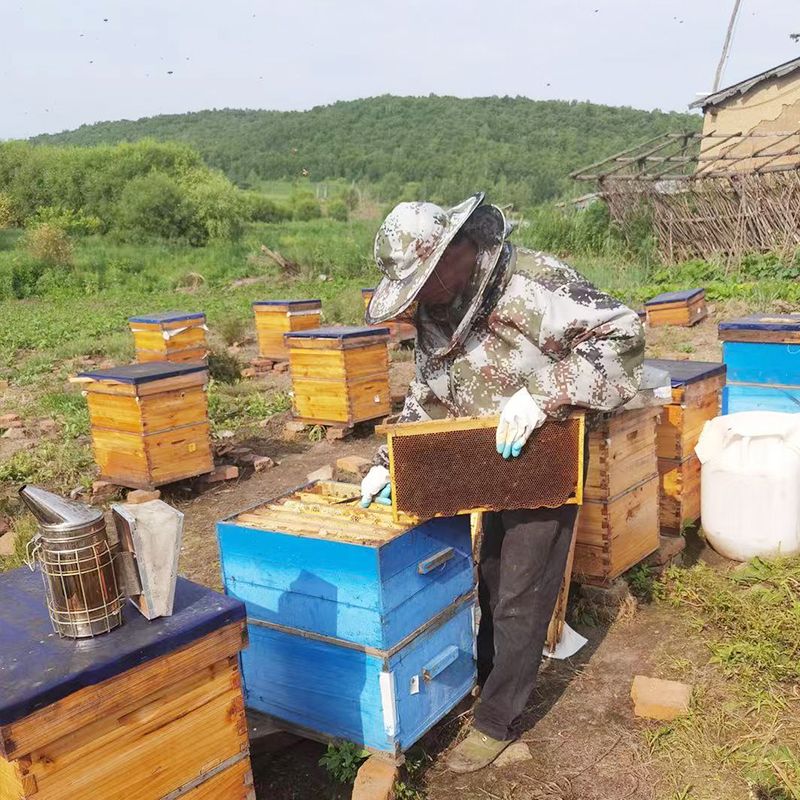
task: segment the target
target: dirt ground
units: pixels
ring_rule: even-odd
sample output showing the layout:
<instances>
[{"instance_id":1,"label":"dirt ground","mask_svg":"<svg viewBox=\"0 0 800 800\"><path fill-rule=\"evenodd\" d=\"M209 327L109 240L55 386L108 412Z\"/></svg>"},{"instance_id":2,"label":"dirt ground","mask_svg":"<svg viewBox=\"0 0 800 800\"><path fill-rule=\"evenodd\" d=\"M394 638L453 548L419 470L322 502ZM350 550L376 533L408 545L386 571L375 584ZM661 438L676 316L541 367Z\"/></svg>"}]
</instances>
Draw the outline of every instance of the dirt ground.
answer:
<instances>
[{"instance_id":1,"label":"dirt ground","mask_svg":"<svg viewBox=\"0 0 800 800\"><path fill-rule=\"evenodd\" d=\"M486 798L497 800L652 800L668 797L648 756L642 729L648 724L634 718L629 693L634 674L659 675L664 654L679 653L685 658L691 649L683 626L662 606L644 606L609 625L596 627L576 626L590 642L573 660L547 662L524 718L522 739L529 747L532 759L505 767L492 767L470 777L447 773L439 756L457 741L470 715L471 701L467 700L420 742L423 764L413 783L431 800ZM187 496L177 489L164 495L185 513L185 531L181 559L181 574L218 590L221 586L214 524L219 520L303 483L307 474L348 454L371 457L380 441L368 428L341 442L285 442L280 435L285 415L279 415L257 436L244 441L258 453L271 456L279 465L262 473L249 472L236 481L217 485L198 496ZM310 798L349 799L350 788L332 781L318 762L325 748L317 743L279 734L252 741L255 786L259 800L306 800ZM663 328L648 331L648 357L719 361L716 320L710 319L691 329ZM414 369L406 359L392 365L393 392L406 387ZM285 376L265 379L265 387L285 380Z\"/></svg>"}]
</instances>

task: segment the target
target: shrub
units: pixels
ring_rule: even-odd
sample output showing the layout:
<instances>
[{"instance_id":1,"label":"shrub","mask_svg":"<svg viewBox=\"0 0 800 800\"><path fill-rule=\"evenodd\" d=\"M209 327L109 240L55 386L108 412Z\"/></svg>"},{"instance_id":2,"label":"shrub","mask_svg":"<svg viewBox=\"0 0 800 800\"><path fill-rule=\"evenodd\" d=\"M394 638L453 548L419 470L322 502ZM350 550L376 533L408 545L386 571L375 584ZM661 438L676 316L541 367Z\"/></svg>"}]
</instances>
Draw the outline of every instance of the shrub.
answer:
<instances>
[{"instance_id":1,"label":"shrub","mask_svg":"<svg viewBox=\"0 0 800 800\"><path fill-rule=\"evenodd\" d=\"M335 198L327 204L327 215L332 219L343 222L347 222L349 215L348 205L341 198Z\"/></svg>"},{"instance_id":2,"label":"shrub","mask_svg":"<svg viewBox=\"0 0 800 800\"><path fill-rule=\"evenodd\" d=\"M55 225L72 235L88 235L100 233L103 229L103 223L98 217L84 214L83 212L54 206L44 206L37 209L36 213L28 219L28 225L36 225L44 223Z\"/></svg>"},{"instance_id":3,"label":"shrub","mask_svg":"<svg viewBox=\"0 0 800 800\"><path fill-rule=\"evenodd\" d=\"M220 383L235 383L241 379L241 366L237 357L225 350L212 349L208 357L208 364L210 377Z\"/></svg>"},{"instance_id":4,"label":"shrub","mask_svg":"<svg viewBox=\"0 0 800 800\"><path fill-rule=\"evenodd\" d=\"M229 316L220 321L216 326L218 332L226 344L229 345L242 342L246 334L246 327L244 322L240 317Z\"/></svg>"},{"instance_id":5,"label":"shrub","mask_svg":"<svg viewBox=\"0 0 800 800\"><path fill-rule=\"evenodd\" d=\"M42 223L30 229L26 234L23 240L24 249L31 258L45 266L54 267L64 267L72 265L73 248L70 238L64 229L52 223Z\"/></svg>"},{"instance_id":6,"label":"shrub","mask_svg":"<svg viewBox=\"0 0 800 800\"><path fill-rule=\"evenodd\" d=\"M307 221L320 218L322 214L320 205L317 199L311 193L304 193L296 195L292 199L293 219L300 221Z\"/></svg>"},{"instance_id":7,"label":"shrub","mask_svg":"<svg viewBox=\"0 0 800 800\"><path fill-rule=\"evenodd\" d=\"M260 192L251 191L242 193L247 216L251 221L258 222L280 222L291 218L292 214L290 209L275 202Z\"/></svg>"},{"instance_id":8,"label":"shrub","mask_svg":"<svg viewBox=\"0 0 800 800\"><path fill-rule=\"evenodd\" d=\"M17 209L10 195L0 191L0 229L15 227L19 226L21 222Z\"/></svg>"},{"instance_id":9,"label":"shrub","mask_svg":"<svg viewBox=\"0 0 800 800\"><path fill-rule=\"evenodd\" d=\"M236 240L241 234L243 221L246 214L246 205L241 193L223 174L202 169L189 171L182 181L182 185L185 189L187 198L191 205L195 224L201 229L204 240Z\"/></svg>"},{"instance_id":10,"label":"shrub","mask_svg":"<svg viewBox=\"0 0 800 800\"><path fill-rule=\"evenodd\" d=\"M42 262L22 257L17 257L13 262L11 267L10 282L11 295L17 299L24 299L38 294L39 289L38 284L47 269Z\"/></svg>"}]
</instances>

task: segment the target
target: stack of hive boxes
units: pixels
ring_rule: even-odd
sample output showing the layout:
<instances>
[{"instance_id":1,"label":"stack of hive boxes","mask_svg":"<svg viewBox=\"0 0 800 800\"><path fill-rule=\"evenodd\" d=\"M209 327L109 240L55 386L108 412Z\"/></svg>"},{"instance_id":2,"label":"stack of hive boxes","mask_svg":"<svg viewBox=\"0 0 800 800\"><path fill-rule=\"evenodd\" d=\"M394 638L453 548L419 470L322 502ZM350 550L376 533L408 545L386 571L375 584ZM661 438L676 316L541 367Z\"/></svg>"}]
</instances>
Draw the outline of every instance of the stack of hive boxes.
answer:
<instances>
[{"instance_id":1,"label":"stack of hive boxes","mask_svg":"<svg viewBox=\"0 0 800 800\"><path fill-rule=\"evenodd\" d=\"M589 435L589 458L588 473L583 492L583 503L579 517L574 563L574 573L577 579L585 583L601 584L609 582L656 550L659 544L659 528L658 511L659 489L656 450L656 426L661 408L647 408L605 414Z\"/></svg>"},{"instance_id":2,"label":"stack of hive boxes","mask_svg":"<svg viewBox=\"0 0 800 800\"><path fill-rule=\"evenodd\" d=\"M719 337L723 343L723 360L727 368L727 384L723 391L722 414L753 410L795 413L800 412L800 313L783 315L758 315L719 323Z\"/></svg>"},{"instance_id":3,"label":"stack of hive boxes","mask_svg":"<svg viewBox=\"0 0 800 800\"><path fill-rule=\"evenodd\" d=\"M672 389L672 402L662 410L657 431L657 449L660 486L660 519L661 533L667 535L680 535L685 525L695 523L700 517L700 463L694 451L705 423L719 414L721 390L725 382L725 365L720 363L665 360L652 360L645 362L670 374Z\"/></svg>"},{"instance_id":4,"label":"stack of hive boxes","mask_svg":"<svg viewBox=\"0 0 800 800\"><path fill-rule=\"evenodd\" d=\"M321 738L339 737L397 757L471 691L475 675L473 652L475 595L469 517L439 518L421 524L409 519L396 524L389 508L374 504L370 509L358 508L359 486L322 481L217 523L224 583L228 594L246 602L251 647L241 658L247 706L278 719L283 729L297 729Z\"/></svg>"}]
</instances>

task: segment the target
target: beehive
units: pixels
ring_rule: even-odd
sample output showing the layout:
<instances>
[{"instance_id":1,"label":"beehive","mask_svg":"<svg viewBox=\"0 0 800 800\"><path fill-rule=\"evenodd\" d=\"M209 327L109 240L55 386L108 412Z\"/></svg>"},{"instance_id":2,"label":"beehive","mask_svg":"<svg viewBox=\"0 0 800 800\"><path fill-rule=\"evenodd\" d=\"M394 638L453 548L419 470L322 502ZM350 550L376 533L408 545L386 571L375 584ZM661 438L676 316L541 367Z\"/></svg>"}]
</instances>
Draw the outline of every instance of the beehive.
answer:
<instances>
[{"instance_id":1,"label":"beehive","mask_svg":"<svg viewBox=\"0 0 800 800\"><path fill-rule=\"evenodd\" d=\"M204 313L191 313L172 311L129 318L129 326L133 334L137 362L165 361L178 362L197 362L206 360L208 352L206 341L206 319Z\"/></svg>"},{"instance_id":2,"label":"beehive","mask_svg":"<svg viewBox=\"0 0 800 800\"><path fill-rule=\"evenodd\" d=\"M387 434L394 511L424 518L470 513L485 510L508 510L522 508L556 507L569 503L580 503L582 496L584 430L583 415L577 415L562 422L549 422L534 432L518 457L506 460L496 452L495 436L498 419L494 417L450 419L415 423L383 425L380 430Z\"/></svg>"},{"instance_id":3,"label":"beehive","mask_svg":"<svg viewBox=\"0 0 800 800\"><path fill-rule=\"evenodd\" d=\"M260 357L284 361L288 359L288 351L284 337L287 333L319 328L321 319L321 301L317 299L305 300L274 300L256 301L252 304L255 316L256 331Z\"/></svg>"},{"instance_id":4,"label":"beehive","mask_svg":"<svg viewBox=\"0 0 800 800\"><path fill-rule=\"evenodd\" d=\"M707 316L707 311L704 289L693 289L689 290L664 293L653 298L645 304L647 324L654 327L664 325L689 326L696 324Z\"/></svg>"},{"instance_id":5,"label":"beehive","mask_svg":"<svg viewBox=\"0 0 800 800\"><path fill-rule=\"evenodd\" d=\"M719 337L723 343L723 360L727 367L727 384L723 390L722 414L754 410L793 413L800 412L800 313L781 315L757 315L721 323L719 327Z\"/></svg>"},{"instance_id":6,"label":"beehive","mask_svg":"<svg viewBox=\"0 0 800 800\"><path fill-rule=\"evenodd\" d=\"M53 636L39 577L24 568L0 576L0 607L15 610L0 617L0 672L3 690L0 694L0 799L5 800L57 800L85 798L108 800L163 800L180 797L189 800L254 800L238 654L247 641L242 603L179 578L172 617L148 621L129 604L125 609L123 626L83 644Z\"/></svg>"},{"instance_id":7,"label":"beehive","mask_svg":"<svg viewBox=\"0 0 800 800\"><path fill-rule=\"evenodd\" d=\"M359 327L333 327L294 332L286 335L293 392L293 415L297 420L313 424L340 424L347 426L385 416L391 411L387 349L388 333L387 328Z\"/></svg>"},{"instance_id":8,"label":"beehive","mask_svg":"<svg viewBox=\"0 0 800 800\"><path fill-rule=\"evenodd\" d=\"M700 464L694 450L705 423L719 414L721 391L725 382L726 367L722 363L666 360L649 360L645 363L669 373L672 387L672 402L663 408L657 429L657 450L660 487L660 525L662 534L679 535L685 523L695 523L700 517Z\"/></svg>"},{"instance_id":9,"label":"beehive","mask_svg":"<svg viewBox=\"0 0 800 800\"><path fill-rule=\"evenodd\" d=\"M656 449L656 426L660 410L655 407L641 410L623 411L605 415L589 435L589 464L579 519L574 561L574 573L581 582L600 584L612 580L656 550L659 544L659 527L658 512L659 490Z\"/></svg>"},{"instance_id":10,"label":"beehive","mask_svg":"<svg viewBox=\"0 0 800 800\"><path fill-rule=\"evenodd\" d=\"M362 288L361 291L362 301L364 305L365 310L367 309L374 293L374 288Z\"/></svg>"},{"instance_id":11,"label":"beehive","mask_svg":"<svg viewBox=\"0 0 800 800\"><path fill-rule=\"evenodd\" d=\"M435 519L421 524L407 518L395 523L390 508L374 504L368 509L359 508L360 486L320 481L217 523L223 577L227 594L246 602L251 646L242 658L246 705L277 719L282 729L299 729L321 738L339 737L395 756L407 749L469 692L475 680L473 614L475 599L469 516Z\"/></svg>"},{"instance_id":12,"label":"beehive","mask_svg":"<svg viewBox=\"0 0 800 800\"><path fill-rule=\"evenodd\" d=\"M150 362L81 373L79 379L83 384L88 403L94 452L102 478L123 486L138 488L149 488L210 472L213 467L207 404L207 368L200 364L178 364L166 362Z\"/></svg>"}]
</instances>

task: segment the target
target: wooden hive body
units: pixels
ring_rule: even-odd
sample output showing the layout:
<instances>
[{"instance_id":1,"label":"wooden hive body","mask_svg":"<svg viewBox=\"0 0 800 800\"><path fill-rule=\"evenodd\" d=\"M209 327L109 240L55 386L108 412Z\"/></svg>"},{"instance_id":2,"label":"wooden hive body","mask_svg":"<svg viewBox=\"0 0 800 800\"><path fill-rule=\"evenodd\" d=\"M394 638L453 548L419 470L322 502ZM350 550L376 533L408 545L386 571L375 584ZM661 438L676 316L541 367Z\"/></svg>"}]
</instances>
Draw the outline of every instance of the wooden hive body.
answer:
<instances>
[{"instance_id":1,"label":"wooden hive body","mask_svg":"<svg viewBox=\"0 0 800 800\"><path fill-rule=\"evenodd\" d=\"M166 800L180 796L189 800L254 800L238 655L247 640L241 604L184 580L179 580L174 617L150 622L128 605L123 626L88 643L78 659L73 641L52 636L39 578L24 568L0 577L0 602L4 607L25 608L25 625L0 621L0 669L4 676L4 690L0 702L0 799L5 800L52 800L100 798L104 800Z\"/></svg>"},{"instance_id":2,"label":"wooden hive body","mask_svg":"<svg viewBox=\"0 0 800 800\"><path fill-rule=\"evenodd\" d=\"M395 512L423 517L446 516L490 510L508 510L516 508L552 507L581 502L583 491L584 420L581 414L562 422L548 422L532 435L519 457L506 460L496 452L495 439L498 417L460 418L414 423L384 425L379 430L387 435L393 490L392 500Z\"/></svg>"},{"instance_id":3,"label":"wooden hive body","mask_svg":"<svg viewBox=\"0 0 800 800\"><path fill-rule=\"evenodd\" d=\"M281 300L255 301L252 305L254 311L259 353L260 357L286 361L290 355L284 339L285 334L319 327L321 322L321 299L308 299L306 300Z\"/></svg>"},{"instance_id":4,"label":"wooden hive body","mask_svg":"<svg viewBox=\"0 0 800 800\"><path fill-rule=\"evenodd\" d=\"M579 516L574 562L574 574L581 582L602 584L614 579L657 549L659 542L658 517L658 479L655 440L659 408L605 414L600 425L589 433L589 462L583 502Z\"/></svg>"},{"instance_id":5,"label":"wooden hive body","mask_svg":"<svg viewBox=\"0 0 800 800\"><path fill-rule=\"evenodd\" d=\"M281 720L281 725L320 737L344 738L392 755L406 749L469 692L474 682L473 639L474 576L469 517L439 519L421 523L408 519L395 523L389 507L358 508L359 486L320 481L217 523L225 591L246 603L251 646L242 661L247 705Z\"/></svg>"},{"instance_id":6,"label":"wooden hive body","mask_svg":"<svg viewBox=\"0 0 800 800\"><path fill-rule=\"evenodd\" d=\"M700 517L700 464L694 451L705 423L719 415L721 392L725 382L725 365L720 363L666 360L650 360L645 362L670 374L672 386L672 402L663 408L657 430L657 449L660 486L660 521L662 534L679 536L685 524L696 522Z\"/></svg>"},{"instance_id":7,"label":"wooden hive body","mask_svg":"<svg viewBox=\"0 0 800 800\"><path fill-rule=\"evenodd\" d=\"M133 317L129 318L129 326L133 334L137 362L168 361L181 363L205 361L208 353L206 338L206 319L204 313L189 313L173 311Z\"/></svg>"},{"instance_id":8,"label":"wooden hive body","mask_svg":"<svg viewBox=\"0 0 800 800\"><path fill-rule=\"evenodd\" d=\"M386 416L391 410L387 344L389 331L385 328L359 327L341 327L337 328L322 328L286 334L293 391L293 414L296 419L313 424L340 424L351 426L357 423Z\"/></svg>"},{"instance_id":9,"label":"wooden hive body","mask_svg":"<svg viewBox=\"0 0 800 800\"><path fill-rule=\"evenodd\" d=\"M704 289L693 289L691 290L665 293L651 299L645 305L647 323L654 327L662 325L691 326L699 322L707 316L707 310Z\"/></svg>"},{"instance_id":10,"label":"wooden hive body","mask_svg":"<svg viewBox=\"0 0 800 800\"><path fill-rule=\"evenodd\" d=\"M149 362L80 374L89 408L94 455L103 479L131 488L149 488L210 472L213 468L207 401L207 369L201 364L177 364L166 362Z\"/></svg>"},{"instance_id":11,"label":"wooden hive body","mask_svg":"<svg viewBox=\"0 0 800 800\"><path fill-rule=\"evenodd\" d=\"M723 359L727 367L727 384L723 391L722 414L753 410L792 413L800 412L800 314L772 315L765 314L719 323L719 336L723 343Z\"/></svg>"}]
</instances>

